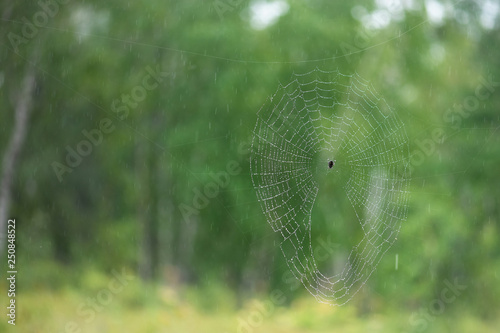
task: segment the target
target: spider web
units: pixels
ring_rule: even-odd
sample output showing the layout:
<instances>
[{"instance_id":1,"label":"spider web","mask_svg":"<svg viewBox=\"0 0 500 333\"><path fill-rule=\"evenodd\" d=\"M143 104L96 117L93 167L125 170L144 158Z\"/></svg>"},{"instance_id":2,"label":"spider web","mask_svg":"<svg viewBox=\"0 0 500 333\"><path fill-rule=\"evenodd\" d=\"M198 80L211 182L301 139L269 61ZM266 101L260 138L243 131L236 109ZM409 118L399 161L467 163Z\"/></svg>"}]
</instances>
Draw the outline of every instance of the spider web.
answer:
<instances>
[{"instance_id":1,"label":"spider web","mask_svg":"<svg viewBox=\"0 0 500 333\"><path fill-rule=\"evenodd\" d=\"M319 302L335 305L342 305L349 301L368 280L383 256L396 240L402 221L406 219L409 195L408 186L408 141L403 124L383 99L378 97L372 86L357 74L349 75L316 69L304 74L295 74L291 82L286 85L280 85L276 92L259 111L252 144L250 164L252 181L265 216L274 231L280 234L280 248L292 273ZM343 218L341 224L348 224L357 219L362 231L359 242L351 248L343 268L331 276L325 276L318 268L311 242L311 229L312 213L317 197L328 196L333 188L338 195L332 198L330 202L346 198L354 212L351 219ZM336 163L329 169L330 160Z\"/></svg>"}]
</instances>

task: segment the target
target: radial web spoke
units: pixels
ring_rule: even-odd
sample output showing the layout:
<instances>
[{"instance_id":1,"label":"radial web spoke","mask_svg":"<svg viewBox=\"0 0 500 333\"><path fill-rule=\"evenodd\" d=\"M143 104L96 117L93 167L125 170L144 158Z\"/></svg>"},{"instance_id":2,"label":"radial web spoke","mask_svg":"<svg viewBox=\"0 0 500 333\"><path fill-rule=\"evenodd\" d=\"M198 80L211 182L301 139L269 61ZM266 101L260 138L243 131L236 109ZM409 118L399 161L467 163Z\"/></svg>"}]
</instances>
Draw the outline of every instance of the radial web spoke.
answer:
<instances>
[{"instance_id":1,"label":"radial web spoke","mask_svg":"<svg viewBox=\"0 0 500 333\"><path fill-rule=\"evenodd\" d=\"M253 185L267 221L280 236L279 245L290 271L319 302L335 305L342 305L349 301L367 281L384 255L395 241L402 222L406 219L409 194L408 141L403 124L386 102L367 81L356 75L344 75L336 71L330 72L316 69L304 74L295 74L290 83L280 86L276 92L260 110L254 132L250 165ZM343 269L330 277L321 273L315 260L311 240L312 213L317 198L327 194L322 192L322 184L315 179L318 171L315 161L320 154L331 156L342 156L342 160L329 164L330 169L337 166L345 171L345 182L341 188L346 199L352 208L354 221L344 221L359 223L362 233L347 255Z\"/></svg>"}]
</instances>

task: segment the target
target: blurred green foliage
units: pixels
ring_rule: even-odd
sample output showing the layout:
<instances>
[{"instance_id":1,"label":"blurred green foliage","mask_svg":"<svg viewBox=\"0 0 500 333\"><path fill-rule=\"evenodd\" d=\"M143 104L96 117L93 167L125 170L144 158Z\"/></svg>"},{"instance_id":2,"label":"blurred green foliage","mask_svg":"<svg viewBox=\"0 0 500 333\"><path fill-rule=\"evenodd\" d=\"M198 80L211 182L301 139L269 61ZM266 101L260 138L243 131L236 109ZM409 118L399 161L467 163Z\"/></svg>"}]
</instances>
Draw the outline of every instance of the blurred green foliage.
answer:
<instances>
[{"instance_id":1,"label":"blurred green foliage","mask_svg":"<svg viewBox=\"0 0 500 333\"><path fill-rule=\"evenodd\" d=\"M288 1L289 11L275 24L261 31L252 29L248 21L251 3L242 2L219 18L211 1L163 1L123 2L114 0L105 2L90 1L61 3L56 14L16 51L8 33L22 34L24 16L30 19L41 10L33 1L2 2L0 65L0 101L6 111L0 113L0 147L3 152L11 135L18 92L30 61L36 66L36 87L28 133L14 183L11 215L18 220L18 247L20 319L29 331L63 330L64 322L73 318L79 303L108 284L113 270L125 267L139 277L86 331L157 331L170 327L175 332L234 331L236 319L254 297L266 299L269 292L278 288L285 294L289 308L272 314L260 331L326 332L335 327L342 331L422 331L408 318L440 297L445 281L458 280L468 287L435 321L429 322L425 332L441 332L453 327L467 333L471 327L493 331L500 323L480 324L499 316L500 284L499 198L498 165L500 161L499 122L500 99L499 86L471 112L447 118L447 111L473 96L482 78L500 82L500 25L488 30L480 25L478 3L464 0L454 5L452 13L467 16L467 24L452 16L437 25L428 21L422 3L382 29L368 29L350 13L357 4L372 12L378 6L374 2ZM277 239L263 217L250 181L248 148L259 107L294 73L304 73L317 67L359 74L373 85L406 124L412 156L427 149L422 164L412 167L410 211L395 246L388 252L360 294L345 308L322 307L287 278L287 267L275 243ZM114 126L81 162L58 180L53 162L67 164L68 147L74 150L85 137L82 131L93 131L106 117ZM231 160L241 169L208 205L186 219L179 206L192 205L197 191L213 180L212 175L226 170ZM149 69L169 73L123 116L112 105L125 105L121 97L141 87ZM332 226L326 216L344 216L334 206L322 208L314 227L313 245L337 228L349 234L349 223ZM429 142L436 128L444 130L444 140ZM327 270L334 260L333 256L321 264ZM460 325L450 324L460 316ZM395 271L395 255L400 263Z\"/></svg>"}]
</instances>

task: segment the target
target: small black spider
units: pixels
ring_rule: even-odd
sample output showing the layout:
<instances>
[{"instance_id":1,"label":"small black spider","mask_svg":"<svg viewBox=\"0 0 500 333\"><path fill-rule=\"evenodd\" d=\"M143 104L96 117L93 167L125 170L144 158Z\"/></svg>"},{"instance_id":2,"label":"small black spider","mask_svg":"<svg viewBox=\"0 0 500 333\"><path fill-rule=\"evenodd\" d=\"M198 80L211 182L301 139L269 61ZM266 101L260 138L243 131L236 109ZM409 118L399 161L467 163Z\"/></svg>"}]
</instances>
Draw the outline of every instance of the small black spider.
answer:
<instances>
[{"instance_id":1,"label":"small black spider","mask_svg":"<svg viewBox=\"0 0 500 333\"><path fill-rule=\"evenodd\" d=\"M331 160L328 162L328 167L331 169L335 164L335 162Z\"/></svg>"}]
</instances>

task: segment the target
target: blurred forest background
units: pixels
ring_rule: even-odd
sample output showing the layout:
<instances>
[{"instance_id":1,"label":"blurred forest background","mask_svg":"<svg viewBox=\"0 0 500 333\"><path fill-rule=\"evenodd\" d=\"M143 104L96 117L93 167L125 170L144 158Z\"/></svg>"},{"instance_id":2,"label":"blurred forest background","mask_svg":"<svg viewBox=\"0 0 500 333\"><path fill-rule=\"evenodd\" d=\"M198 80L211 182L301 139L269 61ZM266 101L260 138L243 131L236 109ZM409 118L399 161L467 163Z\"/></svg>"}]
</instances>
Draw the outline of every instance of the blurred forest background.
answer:
<instances>
[{"instance_id":1,"label":"blurred forest background","mask_svg":"<svg viewBox=\"0 0 500 333\"><path fill-rule=\"evenodd\" d=\"M500 121L500 3L495 0L366 1L292 0L262 2L238 0L181 1L25 1L1 0L0 57L0 150L2 161L1 228L1 331L38 332L496 332L500 329L500 217L499 207ZM292 277L257 201L249 173L249 146L258 110L280 85L289 81L292 74L308 72L317 67L360 76L369 81L405 123L410 145L412 173L409 216L394 244L360 293L343 308L319 304ZM7 303L5 224L8 217L16 218L17 312L16 328L8 324L5 314ZM315 222L313 244L327 254L321 268L334 266L336 245L328 219L321 217ZM201 199L205 187L230 167L235 170L213 198ZM323 208L326 216L343 216L334 205ZM350 221L341 221L342 231L348 234Z\"/></svg>"}]
</instances>

